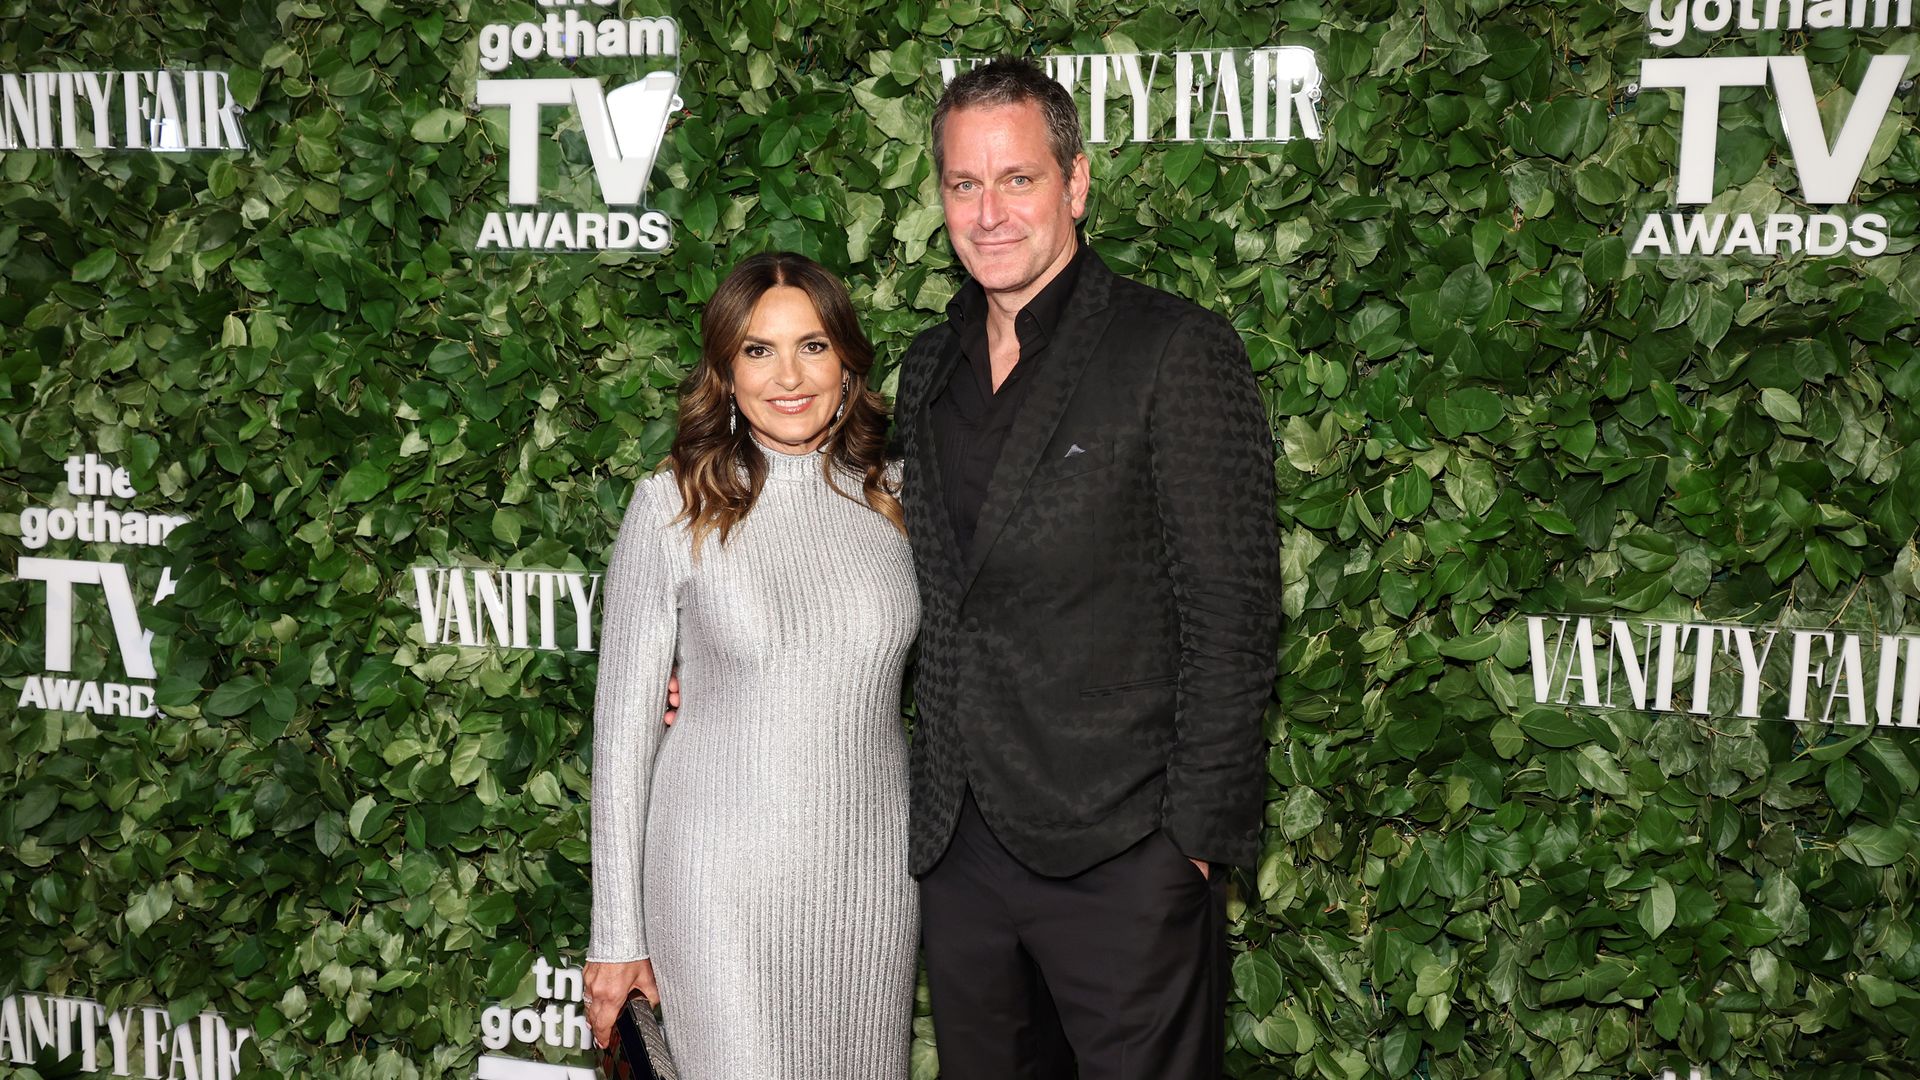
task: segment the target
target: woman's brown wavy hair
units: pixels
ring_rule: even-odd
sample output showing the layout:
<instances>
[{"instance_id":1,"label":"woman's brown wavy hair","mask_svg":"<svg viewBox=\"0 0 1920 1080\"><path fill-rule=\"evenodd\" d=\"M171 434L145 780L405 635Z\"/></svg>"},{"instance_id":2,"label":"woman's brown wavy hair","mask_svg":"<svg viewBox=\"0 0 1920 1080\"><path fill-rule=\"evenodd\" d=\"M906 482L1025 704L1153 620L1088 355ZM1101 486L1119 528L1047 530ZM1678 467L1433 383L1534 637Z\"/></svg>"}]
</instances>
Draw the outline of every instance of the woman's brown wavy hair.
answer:
<instances>
[{"instance_id":1,"label":"woman's brown wavy hair","mask_svg":"<svg viewBox=\"0 0 1920 1080\"><path fill-rule=\"evenodd\" d=\"M847 378L845 409L828 427L820 464L832 489L877 511L904 533L904 515L894 486L886 478L886 402L867 383L875 352L860 326L847 289L837 276L807 257L787 251L753 255L735 266L705 305L701 322L702 347L698 363L681 385L679 423L668 459L684 505L679 519L688 522L695 553L706 536L717 534L721 544L755 504L768 470L743 415L733 426L733 361L744 343L754 307L765 293L778 285L799 288L808 295ZM863 498L856 498L835 483L837 469L860 480Z\"/></svg>"}]
</instances>

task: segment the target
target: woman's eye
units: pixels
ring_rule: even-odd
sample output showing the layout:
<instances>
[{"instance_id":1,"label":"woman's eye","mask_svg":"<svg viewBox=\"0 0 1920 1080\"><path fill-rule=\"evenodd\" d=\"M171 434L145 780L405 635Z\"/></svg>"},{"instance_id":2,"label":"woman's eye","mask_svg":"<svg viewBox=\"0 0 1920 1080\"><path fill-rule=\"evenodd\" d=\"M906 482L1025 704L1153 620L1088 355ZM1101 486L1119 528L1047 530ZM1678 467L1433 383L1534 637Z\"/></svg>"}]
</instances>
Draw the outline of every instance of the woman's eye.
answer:
<instances>
[{"instance_id":1,"label":"woman's eye","mask_svg":"<svg viewBox=\"0 0 1920 1080\"><path fill-rule=\"evenodd\" d=\"M762 358L770 353L767 347L758 345L749 345L743 351L745 356L755 359Z\"/></svg>"},{"instance_id":2,"label":"woman's eye","mask_svg":"<svg viewBox=\"0 0 1920 1080\"><path fill-rule=\"evenodd\" d=\"M822 341L811 341L806 343L803 347L806 351L813 354L817 354L825 352L828 347L827 343Z\"/></svg>"}]
</instances>

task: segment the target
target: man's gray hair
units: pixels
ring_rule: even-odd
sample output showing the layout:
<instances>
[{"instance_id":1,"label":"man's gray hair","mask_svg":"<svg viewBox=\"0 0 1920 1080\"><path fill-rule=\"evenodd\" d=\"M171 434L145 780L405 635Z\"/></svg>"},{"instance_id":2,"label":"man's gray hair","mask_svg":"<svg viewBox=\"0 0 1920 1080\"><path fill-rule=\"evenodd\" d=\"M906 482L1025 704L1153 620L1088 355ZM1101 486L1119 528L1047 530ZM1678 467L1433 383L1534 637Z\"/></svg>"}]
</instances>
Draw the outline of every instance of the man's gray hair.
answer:
<instances>
[{"instance_id":1,"label":"man's gray hair","mask_svg":"<svg viewBox=\"0 0 1920 1080\"><path fill-rule=\"evenodd\" d=\"M936 178L944 168L943 132L948 115L956 109L1001 107L1029 101L1038 104L1046 125L1049 145L1065 177L1071 177L1074 158L1084 151L1078 109L1069 92L1032 61L1021 57L1001 57L960 74L948 85L936 105L932 120L933 156Z\"/></svg>"}]
</instances>

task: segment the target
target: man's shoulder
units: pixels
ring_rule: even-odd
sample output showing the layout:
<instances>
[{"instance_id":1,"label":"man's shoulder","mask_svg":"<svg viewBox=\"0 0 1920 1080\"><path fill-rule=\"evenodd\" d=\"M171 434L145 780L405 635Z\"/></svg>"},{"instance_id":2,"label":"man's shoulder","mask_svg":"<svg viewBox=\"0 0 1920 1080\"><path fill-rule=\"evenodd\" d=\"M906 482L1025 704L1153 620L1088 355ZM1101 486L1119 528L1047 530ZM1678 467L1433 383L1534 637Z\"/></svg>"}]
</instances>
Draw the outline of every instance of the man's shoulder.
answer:
<instances>
[{"instance_id":1,"label":"man's shoulder","mask_svg":"<svg viewBox=\"0 0 1920 1080\"><path fill-rule=\"evenodd\" d=\"M1232 331L1231 322L1223 315L1211 310L1192 300L1109 270L1110 278L1109 311L1113 317L1128 319L1141 326L1163 328L1168 334L1180 330Z\"/></svg>"},{"instance_id":2,"label":"man's shoulder","mask_svg":"<svg viewBox=\"0 0 1920 1080\"><path fill-rule=\"evenodd\" d=\"M910 358L935 353L953 339L954 333L951 323L948 319L943 317L914 336L903 358Z\"/></svg>"}]
</instances>

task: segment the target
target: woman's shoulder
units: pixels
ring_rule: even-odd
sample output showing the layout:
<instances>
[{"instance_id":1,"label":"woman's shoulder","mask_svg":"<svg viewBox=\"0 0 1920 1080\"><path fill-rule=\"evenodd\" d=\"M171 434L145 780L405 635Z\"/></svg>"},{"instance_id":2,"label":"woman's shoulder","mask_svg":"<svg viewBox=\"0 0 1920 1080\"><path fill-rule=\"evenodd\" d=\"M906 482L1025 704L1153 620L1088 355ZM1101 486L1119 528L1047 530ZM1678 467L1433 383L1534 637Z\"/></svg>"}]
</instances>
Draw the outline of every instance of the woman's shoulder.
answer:
<instances>
[{"instance_id":1,"label":"woman's shoulder","mask_svg":"<svg viewBox=\"0 0 1920 1080\"><path fill-rule=\"evenodd\" d=\"M673 471L666 466L639 480L635 485L627 512L658 525L666 525L680 514L682 499Z\"/></svg>"}]
</instances>

